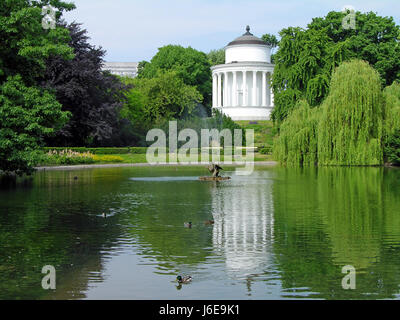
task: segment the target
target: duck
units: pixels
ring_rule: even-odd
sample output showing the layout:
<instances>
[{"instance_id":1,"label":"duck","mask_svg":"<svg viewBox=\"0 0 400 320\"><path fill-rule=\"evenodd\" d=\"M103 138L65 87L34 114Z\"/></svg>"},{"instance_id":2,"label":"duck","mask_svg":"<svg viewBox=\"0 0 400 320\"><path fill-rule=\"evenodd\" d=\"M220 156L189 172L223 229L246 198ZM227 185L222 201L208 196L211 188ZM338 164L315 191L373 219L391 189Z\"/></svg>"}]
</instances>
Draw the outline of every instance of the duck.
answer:
<instances>
[{"instance_id":1,"label":"duck","mask_svg":"<svg viewBox=\"0 0 400 320\"><path fill-rule=\"evenodd\" d=\"M192 281L192 277L188 275L184 276L182 276L178 275L177 278L178 283L190 283Z\"/></svg>"},{"instance_id":2,"label":"duck","mask_svg":"<svg viewBox=\"0 0 400 320\"><path fill-rule=\"evenodd\" d=\"M184 227L191 228L192 226L192 222L184 222Z\"/></svg>"},{"instance_id":3,"label":"duck","mask_svg":"<svg viewBox=\"0 0 400 320\"><path fill-rule=\"evenodd\" d=\"M206 220L204 223L207 225L209 225L214 224L214 220Z\"/></svg>"},{"instance_id":4,"label":"duck","mask_svg":"<svg viewBox=\"0 0 400 320\"><path fill-rule=\"evenodd\" d=\"M103 212L102 215L103 218L106 218L107 214L106 216L106 213Z\"/></svg>"}]
</instances>

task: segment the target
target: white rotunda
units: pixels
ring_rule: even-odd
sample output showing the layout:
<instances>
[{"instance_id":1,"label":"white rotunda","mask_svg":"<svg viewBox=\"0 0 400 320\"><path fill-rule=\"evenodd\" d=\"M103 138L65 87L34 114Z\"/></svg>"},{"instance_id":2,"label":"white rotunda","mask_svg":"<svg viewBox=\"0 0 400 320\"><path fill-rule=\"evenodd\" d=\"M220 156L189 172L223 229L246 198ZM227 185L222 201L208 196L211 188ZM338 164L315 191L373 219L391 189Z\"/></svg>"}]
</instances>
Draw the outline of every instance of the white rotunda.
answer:
<instances>
[{"instance_id":1,"label":"white rotunda","mask_svg":"<svg viewBox=\"0 0 400 320\"><path fill-rule=\"evenodd\" d=\"M229 116L234 120L268 120L273 106L273 93L270 86L270 81L275 66L271 63L271 48L264 41L250 33L250 27L247 25L246 33L229 43L225 48L225 64L212 66L213 92L213 109L216 109Z\"/></svg>"}]
</instances>

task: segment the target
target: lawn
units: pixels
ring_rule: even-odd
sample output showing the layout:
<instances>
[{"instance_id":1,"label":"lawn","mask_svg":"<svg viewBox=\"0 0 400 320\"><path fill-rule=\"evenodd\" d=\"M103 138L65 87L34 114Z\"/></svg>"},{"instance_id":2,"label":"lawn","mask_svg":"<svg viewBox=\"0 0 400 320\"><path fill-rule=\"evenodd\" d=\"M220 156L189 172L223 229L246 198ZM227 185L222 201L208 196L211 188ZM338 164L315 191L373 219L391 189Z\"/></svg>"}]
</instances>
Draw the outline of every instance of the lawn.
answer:
<instances>
[{"instance_id":1,"label":"lawn","mask_svg":"<svg viewBox=\"0 0 400 320\"><path fill-rule=\"evenodd\" d=\"M67 148L45 148L45 155L42 161L36 166L52 166L63 165L86 164L134 163L147 163L146 148L136 148L133 147L129 148L70 148L72 150L66 150ZM274 132L272 121L235 121L244 129L254 129L254 144L258 149L265 148L272 148ZM256 152L254 155L254 161L273 161L272 154L263 154ZM200 162L202 157L198 156L187 159L178 162ZM223 151L221 151L220 162L224 161ZM167 153L167 162L169 162L169 156ZM210 155L209 161L213 161ZM253 160L251 157L246 160Z\"/></svg>"},{"instance_id":2,"label":"lawn","mask_svg":"<svg viewBox=\"0 0 400 320\"><path fill-rule=\"evenodd\" d=\"M244 129L254 129L254 142L255 146L260 148L267 147L271 147L273 143L274 132L273 127L273 122L269 120L259 120L257 121L234 121L238 124Z\"/></svg>"}]
</instances>

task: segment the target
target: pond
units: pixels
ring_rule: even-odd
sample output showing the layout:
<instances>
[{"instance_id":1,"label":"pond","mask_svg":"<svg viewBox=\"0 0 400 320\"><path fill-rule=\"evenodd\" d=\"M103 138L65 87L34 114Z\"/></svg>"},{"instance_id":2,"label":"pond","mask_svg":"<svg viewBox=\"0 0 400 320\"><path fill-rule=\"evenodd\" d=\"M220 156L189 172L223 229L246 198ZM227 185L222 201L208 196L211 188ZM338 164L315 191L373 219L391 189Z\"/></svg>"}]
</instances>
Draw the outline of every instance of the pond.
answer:
<instances>
[{"instance_id":1,"label":"pond","mask_svg":"<svg viewBox=\"0 0 400 320\"><path fill-rule=\"evenodd\" d=\"M387 168L322 168L302 169L271 167L258 167L250 176L239 176L229 167L223 174L232 176L231 180L218 182L198 181L196 177L209 174L204 167L127 167L37 172L31 179L2 184L0 191L0 299L378 299L400 299L400 170ZM56 290L44 290L41 285L44 265L53 265L56 271ZM342 266L352 265L356 271L356 289L342 289ZM194 278L190 284L178 285L175 281L177 274L190 274ZM192 228L185 228L184 222L192 221ZM214 224L204 224L212 218Z\"/></svg>"}]
</instances>

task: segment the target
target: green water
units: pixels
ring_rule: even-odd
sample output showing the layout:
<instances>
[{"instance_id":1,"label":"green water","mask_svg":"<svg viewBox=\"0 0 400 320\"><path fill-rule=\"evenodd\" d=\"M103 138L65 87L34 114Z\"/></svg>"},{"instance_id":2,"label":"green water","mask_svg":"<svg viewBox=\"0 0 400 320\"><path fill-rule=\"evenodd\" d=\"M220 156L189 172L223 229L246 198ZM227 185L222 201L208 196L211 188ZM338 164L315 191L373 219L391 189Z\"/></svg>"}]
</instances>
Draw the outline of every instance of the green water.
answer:
<instances>
[{"instance_id":1,"label":"green water","mask_svg":"<svg viewBox=\"0 0 400 320\"><path fill-rule=\"evenodd\" d=\"M32 179L11 184L3 182L0 192L0 299L284 299L288 298L347 299L400 298L400 170L379 168L339 168L305 169L259 168L251 176L238 176L228 170L224 173L232 176L232 180L220 182L199 182L196 177L208 174L204 168L145 168L141 167L37 172ZM56 270L56 290L44 290L41 285L43 265L53 265ZM356 290L342 289L342 268L351 264L356 270ZM177 274L189 274L194 278L192 283L180 286L173 282ZM184 228L184 221L192 221L192 229ZM215 225L205 225L204 220L213 219Z\"/></svg>"}]
</instances>

